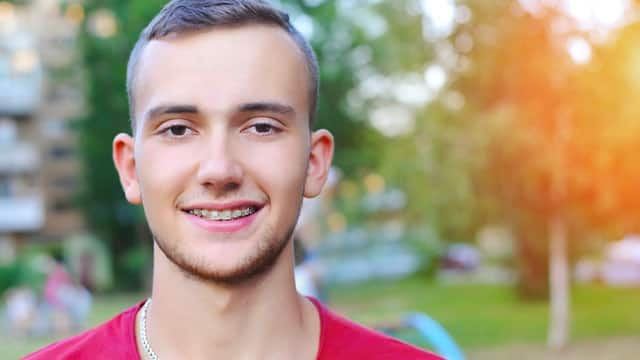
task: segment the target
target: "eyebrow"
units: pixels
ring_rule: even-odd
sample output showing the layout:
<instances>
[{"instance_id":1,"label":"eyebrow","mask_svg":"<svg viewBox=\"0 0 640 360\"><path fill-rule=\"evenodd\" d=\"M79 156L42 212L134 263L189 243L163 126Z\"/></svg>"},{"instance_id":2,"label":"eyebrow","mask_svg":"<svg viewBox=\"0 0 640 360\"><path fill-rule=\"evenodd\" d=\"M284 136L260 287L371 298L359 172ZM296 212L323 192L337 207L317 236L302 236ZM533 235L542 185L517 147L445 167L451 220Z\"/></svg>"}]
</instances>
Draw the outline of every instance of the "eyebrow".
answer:
<instances>
[{"instance_id":1,"label":"eyebrow","mask_svg":"<svg viewBox=\"0 0 640 360\"><path fill-rule=\"evenodd\" d=\"M265 112L286 115L296 114L294 108L291 106L275 102L252 102L239 105L234 112L248 113ZM147 123L152 119L163 115L180 114L199 114L200 111L196 105L186 105L161 105L148 110L144 117Z\"/></svg>"},{"instance_id":2,"label":"eyebrow","mask_svg":"<svg viewBox=\"0 0 640 360\"><path fill-rule=\"evenodd\" d=\"M196 114L200 112L196 106L190 105L164 105L162 106L158 106L153 108L148 111L144 117L147 120L149 120L162 115L173 114L186 114L184 113Z\"/></svg>"},{"instance_id":3,"label":"eyebrow","mask_svg":"<svg viewBox=\"0 0 640 360\"><path fill-rule=\"evenodd\" d=\"M243 104L238 107L237 112L265 112L286 115L295 114L295 109L291 106L274 102L254 102L250 103Z\"/></svg>"}]
</instances>

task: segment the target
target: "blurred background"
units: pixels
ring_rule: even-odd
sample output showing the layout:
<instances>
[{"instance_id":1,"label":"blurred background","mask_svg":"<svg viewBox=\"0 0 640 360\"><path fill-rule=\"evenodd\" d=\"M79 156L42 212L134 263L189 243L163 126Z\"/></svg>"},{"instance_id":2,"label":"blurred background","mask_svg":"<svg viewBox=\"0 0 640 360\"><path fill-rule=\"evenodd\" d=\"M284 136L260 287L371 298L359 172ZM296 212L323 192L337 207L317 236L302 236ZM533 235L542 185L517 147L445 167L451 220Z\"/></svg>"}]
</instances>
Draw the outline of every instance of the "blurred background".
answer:
<instances>
[{"instance_id":1,"label":"blurred background","mask_svg":"<svg viewBox=\"0 0 640 360\"><path fill-rule=\"evenodd\" d=\"M630 0L280 0L298 28L314 45L322 67L318 126L330 129L337 139L337 151L329 185L320 198L305 203L296 238L299 262L296 275L301 290L321 298L337 311L363 323L456 359L632 359L640 351L640 204L640 168L634 160L640 149L640 1ZM139 32L165 2L156 0L0 0L0 348L5 359L16 358L51 342L102 322L144 298L150 282L152 242L141 209L126 204L110 159L112 136L129 128L125 84L126 60Z\"/></svg>"}]
</instances>

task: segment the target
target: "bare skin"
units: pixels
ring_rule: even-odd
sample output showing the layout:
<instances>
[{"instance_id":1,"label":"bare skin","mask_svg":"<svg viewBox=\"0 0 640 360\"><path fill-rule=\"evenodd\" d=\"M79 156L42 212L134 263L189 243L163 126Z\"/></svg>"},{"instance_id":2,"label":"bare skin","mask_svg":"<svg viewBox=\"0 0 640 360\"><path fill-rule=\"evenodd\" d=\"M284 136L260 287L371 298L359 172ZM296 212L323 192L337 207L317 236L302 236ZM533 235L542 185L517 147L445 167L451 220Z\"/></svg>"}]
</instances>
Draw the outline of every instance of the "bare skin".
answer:
<instances>
[{"instance_id":1,"label":"bare skin","mask_svg":"<svg viewBox=\"0 0 640 360\"><path fill-rule=\"evenodd\" d=\"M320 331L319 319L314 305L301 296L285 296L296 289L275 289L280 286L276 278L282 276L287 277L291 274L274 274L266 277L267 281L259 279L248 283L242 288L227 289L211 287L207 288L197 283L185 283L181 292L183 296L160 296L165 292L162 286L154 287L153 296L153 304L148 313L148 336L155 352L163 359L210 359L214 358L231 359L315 359L318 350ZM138 337L138 350L143 359L148 359ZM287 268L283 266L275 266L274 271ZM164 269L170 273L175 273L175 269ZM139 324L139 314L135 324ZM184 278L177 277L181 282ZM252 288L259 285L260 289Z\"/></svg>"},{"instance_id":2,"label":"bare skin","mask_svg":"<svg viewBox=\"0 0 640 360\"><path fill-rule=\"evenodd\" d=\"M333 137L325 130L309 131L308 74L302 53L283 30L273 26L247 25L167 37L148 44L142 55L135 94L136 135L119 134L114 140L113 154L125 195L130 203L143 205L149 226L155 237L152 302L147 319L148 338L153 349L161 359L315 359L319 347L320 325L316 307L296 292L293 273L293 248L291 233L297 219L302 197L317 197L325 182L333 154ZM193 215L199 211L247 211L247 217L223 221L212 215ZM140 354L145 357L138 338Z\"/></svg>"}]
</instances>

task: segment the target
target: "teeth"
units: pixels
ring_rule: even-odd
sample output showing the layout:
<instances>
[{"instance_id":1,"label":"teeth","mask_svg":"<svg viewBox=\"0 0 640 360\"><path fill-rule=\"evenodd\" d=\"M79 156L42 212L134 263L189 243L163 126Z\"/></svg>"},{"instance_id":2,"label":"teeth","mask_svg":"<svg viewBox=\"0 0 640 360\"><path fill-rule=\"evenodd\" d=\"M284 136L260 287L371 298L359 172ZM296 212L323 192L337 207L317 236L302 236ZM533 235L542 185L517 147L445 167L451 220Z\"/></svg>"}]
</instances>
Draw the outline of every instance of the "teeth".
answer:
<instances>
[{"instance_id":1,"label":"teeth","mask_svg":"<svg viewBox=\"0 0 640 360\"><path fill-rule=\"evenodd\" d=\"M190 211L191 214L207 219L211 220L220 221L227 221L243 217L249 216L257 211L254 207L249 207L242 209L226 210L220 211L214 210L198 209L194 209Z\"/></svg>"}]
</instances>

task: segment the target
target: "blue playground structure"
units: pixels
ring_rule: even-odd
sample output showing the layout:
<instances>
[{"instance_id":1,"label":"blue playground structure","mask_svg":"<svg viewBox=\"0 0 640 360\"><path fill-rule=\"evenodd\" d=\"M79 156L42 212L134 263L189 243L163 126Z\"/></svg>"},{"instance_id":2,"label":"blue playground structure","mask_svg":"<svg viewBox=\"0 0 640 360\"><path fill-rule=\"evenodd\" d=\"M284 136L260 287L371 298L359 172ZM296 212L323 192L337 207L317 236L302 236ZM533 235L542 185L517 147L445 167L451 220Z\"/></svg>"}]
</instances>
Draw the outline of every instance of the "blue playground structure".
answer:
<instances>
[{"instance_id":1,"label":"blue playground structure","mask_svg":"<svg viewBox=\"0 0 640 360\"><path fill-rule=\"evenodd\" d=\"M424 313L412 313L404 317L400 323L381 326L379 329L389 335L414 344L425 344L436 353L448 360L465 360L463 352L450 335L439 323Z\"/></svg>"}]
</instances>

